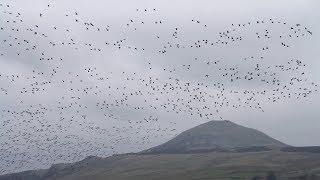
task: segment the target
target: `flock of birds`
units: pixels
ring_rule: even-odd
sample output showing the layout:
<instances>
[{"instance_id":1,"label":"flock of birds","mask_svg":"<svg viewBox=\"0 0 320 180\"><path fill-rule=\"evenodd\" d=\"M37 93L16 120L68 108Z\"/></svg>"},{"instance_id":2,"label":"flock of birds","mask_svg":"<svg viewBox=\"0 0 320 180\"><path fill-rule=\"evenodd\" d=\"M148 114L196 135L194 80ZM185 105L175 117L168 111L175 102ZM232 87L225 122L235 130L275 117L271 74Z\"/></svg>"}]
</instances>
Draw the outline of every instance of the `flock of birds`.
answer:
<instances>
[{"instance_id":1,"label":"flock of birds","mask_svg":"<svg viewBox=\"0 0 320 180\"><path fill-rule=\"evenodd\" d=\"M276 57L269 55L276 51L286 53L299 39L312 37L312 31L300 24L292 24L272 18L230 25L228 29L215 34L210 33L210 24L197 19L189 19L186 26L178 25L172 27L156 8L146 9L133 9L134 16L126 21L117 25L96 23L77 11L67 12L61 18L68 26L47 22L48 12L56 7L53 2L47 5L31 21L11 3L0 3L0 101L0 174L8 173L42 167L47 167L54 163L78 161L90 155L107 156L118 153L135 152L154 145L155 139L168 138L180 133L180 126L189 118L201 122L224 119L223 112L227 109L231 110L244 109L264 112L267 105L281 101L307 98L318 90L318 85L307 77L307 65L300 59ZM238 49L249 45L253 46L247 51ZM196 29L196 33L188 34L188 29ZM240 53L233 57L228 52Z\"/></svg>"}]
</instances>

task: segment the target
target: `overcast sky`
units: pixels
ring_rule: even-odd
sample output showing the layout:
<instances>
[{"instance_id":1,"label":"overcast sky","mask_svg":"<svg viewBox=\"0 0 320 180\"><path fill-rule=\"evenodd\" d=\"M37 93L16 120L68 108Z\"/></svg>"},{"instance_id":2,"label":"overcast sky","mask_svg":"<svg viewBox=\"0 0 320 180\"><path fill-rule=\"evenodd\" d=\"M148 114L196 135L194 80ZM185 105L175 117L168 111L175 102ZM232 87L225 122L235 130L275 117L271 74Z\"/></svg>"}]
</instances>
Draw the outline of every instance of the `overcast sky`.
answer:
<instances>
[{"instance_id":1,"label":"overcast sky","mask_svg":"<svg viewBox=\"0 0 320 180\"><path fill-rule=\"evenodd\" d=\"M320 40L319 8L320 2L316 0L286 0L278 1L234 0L214 1L210 0L192 1L133 1L77 0L27 0L3 1L1 7L0 30L0 145L0 159L7 164L0 168L0 174L36 168L46 168L54 163L78 161L89 155L108 156L114 153L136 152L165 142L184 130L211 120L230 120L241 125L259 130L289 145L300 146L320 145L320 112L320 95L315 85L320 83L320 53L318 49ZM176 90L186 84L190 84L190 89L197 89L208 94L218 94L215 98L192 103L193 110L173 106L191 97L189 93ZM301 81L293 85L281 95L292 94L291 98L281 98L274 102L268 99L278 95L282 90L276 91L279 87L271 83L274 76L283 85L288 85L293 78L301 78ZM242 80L230 82L229 75L236 72L243 78L249 72L255 72L258 63L262 72L268 72L252 81ZM259 92L266 91L266 94L242 95L233 92L247 91ZM299 67L296 71L281 71L281 65L294 68L298 63ZM310 92L306 97L296 98L295 94L303 93L303 91ZM161 92L164 87L171 87L170 93ZM270 79L270 84L260 82L261 78ZM199 117L198 112L204 115L212 112L212 116ZM217 110L215 102L224 104ZM158 92L153 92L152 87L161 88ZM231 34L229 39L224 35L227 31ZM173 107L173 111L162 107ZM236 68L231 74L229 68ZM228 78L221 75L228 72ZM283 42L290 47L282 47ZM229 44L221 44L226 40ZM195 113L193 109L201 109ZM236 41L231 41L231 35Z\"/></svg>"}]
</instances>

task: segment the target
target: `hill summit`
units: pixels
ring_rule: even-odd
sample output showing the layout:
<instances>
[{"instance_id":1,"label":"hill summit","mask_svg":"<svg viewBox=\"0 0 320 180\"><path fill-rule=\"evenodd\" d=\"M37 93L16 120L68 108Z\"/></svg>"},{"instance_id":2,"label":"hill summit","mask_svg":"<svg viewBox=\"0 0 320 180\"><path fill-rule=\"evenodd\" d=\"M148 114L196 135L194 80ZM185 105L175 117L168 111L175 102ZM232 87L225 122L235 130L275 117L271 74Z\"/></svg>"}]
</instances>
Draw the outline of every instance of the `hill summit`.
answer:
<instances>
[{"instance_id":1,"label":"hill summit","mask_svg":"<svg viewBox=\"0 0 320 180\"><path fill-rule=\"evenodd\" d=\"M230 121L212 121L205 123L183 132L173 139L163 144L144 151L141 153L146 154L169 153L190 153L212 151L228 151L234 149L240 150L241 149L255 149L254 151L259 149L274 148L279 148L286 147L289 146L279 141L274 139L263 133L257 130L241 126L234 123Z\"/></svg>"}]
</instances>

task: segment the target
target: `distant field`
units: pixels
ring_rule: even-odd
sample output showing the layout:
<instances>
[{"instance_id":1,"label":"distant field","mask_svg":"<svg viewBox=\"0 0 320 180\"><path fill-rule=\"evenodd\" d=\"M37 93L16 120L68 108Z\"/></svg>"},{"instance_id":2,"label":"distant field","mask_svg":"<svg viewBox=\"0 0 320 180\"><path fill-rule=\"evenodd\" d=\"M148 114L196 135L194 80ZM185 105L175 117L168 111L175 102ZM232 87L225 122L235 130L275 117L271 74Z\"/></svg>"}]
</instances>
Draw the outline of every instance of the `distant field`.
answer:
<instances>
[{"instance_id":1,"label":"distant field","mask_svg":"<svg viewBox=\"0 0 320 180\"><path fill-rule=\"evenodd\" d=\"M0 177L0 180L8 179L35 180L41 179L78 180L103 180L107 179L114 180L120 179L121 180L158 180L163 179L163 180L214 179L220 180L229 179L250 179L255 176L265 176L267 172L274 171L278 179L300 179L296 177L302 176L307 174L320 175L320 153L314 153L288 152L274 151L267 152L237 153L212 153L190 154L173 154L151 155L119 155L103 159L94 157L88 158L80 162L72 164L55 165L48 170L34 171Z\"/></svg>"}]
</instances>

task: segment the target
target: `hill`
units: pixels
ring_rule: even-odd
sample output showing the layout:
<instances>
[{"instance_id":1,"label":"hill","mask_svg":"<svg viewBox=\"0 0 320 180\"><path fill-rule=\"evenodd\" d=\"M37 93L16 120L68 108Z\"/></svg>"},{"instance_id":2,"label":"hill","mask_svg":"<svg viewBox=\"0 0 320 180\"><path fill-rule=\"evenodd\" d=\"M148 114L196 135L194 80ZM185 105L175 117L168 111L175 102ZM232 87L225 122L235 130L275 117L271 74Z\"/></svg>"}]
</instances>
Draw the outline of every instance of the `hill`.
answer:
<instances>
[{"instance_id":1,"label":"hill","mask_svg":"<svg viewBox=\"0 0 320 180\"><path fill-rule=\"evenodd\" d=\"M267 172L273 171L279 179L299 179L310 176L313 179L320 175L320 153L289 153L276 150L262 152L227 153L223 152L217 152L193 154L171 154L149 155L140 155L136 154L118 155L106 158L91 157L75 163L60 165L55 165L46 170L31 171L8 175L0 176L0 180L85 180L89 179L94 180L147 180L151 179L156 180L178 180L201 179L219 180L236 179L242 180L266 176Z\"/></svg>"},{"instance_id":2,"label":"hill","mask_svg":"<svg viewBox=\"0 0 320 180\"><path fill-rule=\"evenodd\" d=\"M280 179L287 180L291 179L318 180L320 175L320 147L292 147L276 140L259 131L241 126L229 121L211 121L186 131L166 143L137 154L125 154L102 158L91 156L81 161L68 164L57 164L48 169L22 172L0 176L0 180L85 180L89 179L94 180L158 180L162 179L169 180L207 179L214 180L241 179L239 180L252 179L266 179L265 176L276 176Z\"/></svg>"},{"instance_id":3,"label":"hill","mask_svg":"<svg viewBox=\"0 0 320 180\"><path fill-rule=\"evenodd\" d=\"M289 147L288 145L276 140L261 132L254 129L249 128L238 125L230 121L210 121L183 132L173 139L163 144L153 148L147 150L140 153L147 154L172 153L193 153L215 151L250 151L269 150L275 148Z\"/></svg>"}]
</instances>

